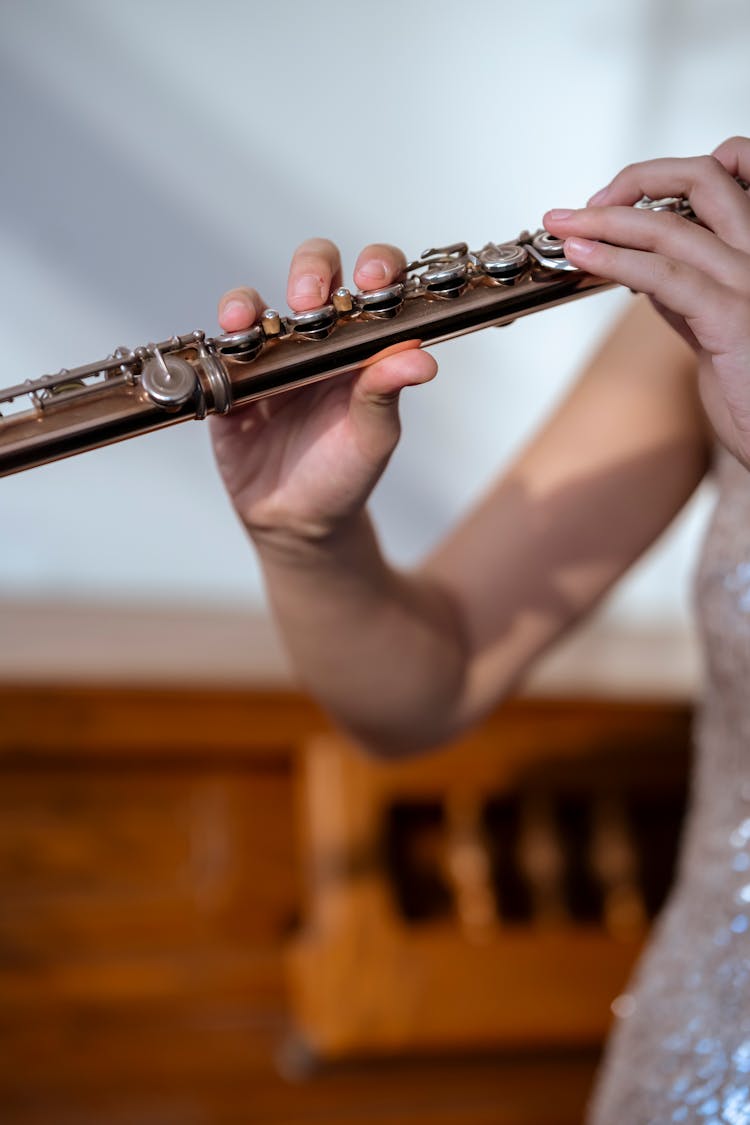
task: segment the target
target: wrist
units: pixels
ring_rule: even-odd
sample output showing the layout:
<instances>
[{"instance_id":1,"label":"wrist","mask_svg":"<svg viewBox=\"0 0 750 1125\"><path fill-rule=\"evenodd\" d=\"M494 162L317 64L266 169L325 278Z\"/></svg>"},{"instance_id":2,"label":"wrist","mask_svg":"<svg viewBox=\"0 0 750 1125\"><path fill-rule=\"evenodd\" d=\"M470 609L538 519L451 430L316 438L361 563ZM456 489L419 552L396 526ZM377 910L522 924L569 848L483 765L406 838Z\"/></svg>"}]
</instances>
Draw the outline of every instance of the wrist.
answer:
<instances>
[{"instance_id":1,"label":"wrist","mask_svg":"<svg viewBox=\"0 0 750 1125\"><path fill-rule=\"evenodd\" d=\"M364 549L371 556L373 548L379 554L376 537L368 514L365 509L360 509L351 516L341 520L332 526L310 524L278 527L244 525L264 567L287 569L312 568L318 563L329 564L333 560L346 559L350 565L355 556L361 555Z\"/></svg>"}]
</instances>

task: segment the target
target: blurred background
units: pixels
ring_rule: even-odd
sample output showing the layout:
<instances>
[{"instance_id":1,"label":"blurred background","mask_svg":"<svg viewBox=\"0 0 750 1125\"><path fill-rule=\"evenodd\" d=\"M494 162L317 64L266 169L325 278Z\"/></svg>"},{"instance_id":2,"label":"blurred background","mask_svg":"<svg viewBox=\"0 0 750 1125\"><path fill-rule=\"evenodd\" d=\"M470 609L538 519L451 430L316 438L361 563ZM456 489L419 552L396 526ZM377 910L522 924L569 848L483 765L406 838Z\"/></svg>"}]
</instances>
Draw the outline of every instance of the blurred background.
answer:
<instances>
[{"instance_id":1,"label":"blurred background","mask_svg":"<svg viewBox=\"0 0 750 1125\"><path fill-rule=\"evenodd\" d=\"M303 238L321 233L338 241L349 268L362 245L376 238L398 243L410 253L461 238L476 246L537 224L549 206L579 205L629 160L704 152L746 126L748 15L742 0L636 0L626 5L534 3L520 7L478 1L460 9L449 3L213 3L6 3L1 14L3 205L0 223L2 378L4 385L196 327L214 331L217 299L232 284L255 283L271 303L283 304L289 255ZM206 426L191 425L4 481L0 490L0 592L3 597L258 608L264 604L258 571L213 470ZM552 406L628 295L615 293L438 348L442 377L404 400L405 439L374 500L385 544L397 561L413 561L440 536ZM686 580L703 513L699 503L617 598L613 612L625 617L683 618Z\"/></svg>"},{"instance_id":2,"label":"blurred background","mask_svg":"<svg viewBox=\"0 0 750 1125\"><path fill-rule=\"evenodd\" d=\"M672 854L683 796L689 711L700 671L690 626L690 576L712 498L709 484L602 608L596 623L550 664L533 701L520 702L433 769L426 760L407 780L362 775L310 701L295 690L268 618L258 567L215 474L206 426L189 424L0 481L0 751L4 780L0 838L3 1121L19 1123L292 1121L559 1122L578 1121L614 999L669 877L644 885L641 842L656 825L672 825L660 852ZM219 295L245 282L282 307L289 255L309 235L335 238L349 267L365 242L393 241L413 255L434 244L510 239L552 207L577 206L631 160L708 152L729 135L748 132L750 12L744 0L632 0L628 4L414 0L408 3L195 0L4 0L0 7L0 325L0 386L198 327L214 333ZM553 407L630 294L613 292L439 346L440 378L403 396L404 438L372 504L388 554L409 565L440 537ZM610 874L567 898L560 888L587 866ZM503 945L506 922L527 928L522 963ZM641 793L631 843L622 846L623 811ZM356 793L366 837L353 836L345 812ZM399 966L422 987L406 1012ZM432 924L453 934L440 947L423 944ZM353 892L346 879L364 862L370 882ZM611 814L612 777L628 798ZM588 767L604 745L612 768ZM509 848L521 866L514 876L502 865ZM611 806L600 817L602 775ZM323 945L303 944L312 923ZM558 927L552 946L538 920ZM538 967L557 961L552 984ZM579 990L552 996L564 979ZM555 773L552 759L579 763ZM381 982L363 996L355 984Z\"/></svg>"}]
</instances>

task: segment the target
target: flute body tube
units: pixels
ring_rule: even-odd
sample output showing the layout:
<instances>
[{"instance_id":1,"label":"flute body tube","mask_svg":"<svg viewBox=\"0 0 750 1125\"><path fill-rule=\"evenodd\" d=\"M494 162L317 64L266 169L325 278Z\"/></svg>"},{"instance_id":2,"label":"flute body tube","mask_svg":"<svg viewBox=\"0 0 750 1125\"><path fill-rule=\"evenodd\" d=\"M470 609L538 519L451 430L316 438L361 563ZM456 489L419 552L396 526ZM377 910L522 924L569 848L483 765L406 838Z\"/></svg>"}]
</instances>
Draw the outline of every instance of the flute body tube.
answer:
<instances>
[{"instance_id":1,"label":"flute body tube","mask_svg":"<svg viewBox=\"0 0 750 1125\"><path fill-rule=\"evenodd\" d=\"M490 243L474 253L463 243L427 251L408 265L398 282L373 292L353 293L344 288L336 290L326 306L287 317L269 308L249 331L210 337L198 331L135 349L119 348L104 360L0 389L0 477L191 419L201 419L212 413L224 413L264 397L352 371L387 351L411 345L427 346L486 327L505 325L522 316L609 288L614 284L581 271L565 260L562 243L542 230L502 244ZM638 205L693 216L684 200L644 200Z\"/></svg>"}]
</instances>

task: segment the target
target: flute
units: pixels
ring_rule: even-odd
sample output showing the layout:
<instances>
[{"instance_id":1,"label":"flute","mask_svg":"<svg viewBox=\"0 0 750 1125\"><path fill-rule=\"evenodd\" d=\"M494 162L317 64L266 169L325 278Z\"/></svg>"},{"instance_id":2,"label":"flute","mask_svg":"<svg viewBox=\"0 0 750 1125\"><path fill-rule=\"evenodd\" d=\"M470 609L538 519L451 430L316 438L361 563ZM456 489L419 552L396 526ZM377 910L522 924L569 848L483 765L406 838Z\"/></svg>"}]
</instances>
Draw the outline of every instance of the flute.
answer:
<instances>
[{"instance_id":1,"label":"flute","mask_svg":"<svg viewBox=\"0 0 750 1125\"><path fill-rule=\"evenodd\" d=\"M398 282L372 292L354 292L342 287L333 292L328 305L289 316L268 308L250 330L212 337L199 330L131 350L121 347L102 360L0 389L0 477L191 419L224 413L260 398L355 370L385 353L410 345L427 346L483 328L508 324L517 318L613 287L615 283L587 274L566 260L562 242L541 229L505 243L488 243L476 252L463 243L428 250L407 266ZM642 199L636 206L675 211L690 219L695 218L686 200L676 197L659 200Z\"/></svg>"}]
</instances>

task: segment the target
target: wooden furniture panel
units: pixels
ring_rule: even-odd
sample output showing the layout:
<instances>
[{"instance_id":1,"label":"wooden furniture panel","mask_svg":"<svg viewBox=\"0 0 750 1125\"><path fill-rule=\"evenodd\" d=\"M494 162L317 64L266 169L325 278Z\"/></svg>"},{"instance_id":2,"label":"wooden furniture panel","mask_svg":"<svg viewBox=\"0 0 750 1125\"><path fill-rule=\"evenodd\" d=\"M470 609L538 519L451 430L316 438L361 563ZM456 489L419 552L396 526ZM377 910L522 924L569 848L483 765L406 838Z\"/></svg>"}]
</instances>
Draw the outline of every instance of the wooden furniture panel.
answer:
<instances>
[{"instance_id":1,"label":"wooden furniture panel","mask_svg":"<svg viewBox=\"0 0 750 1125\"><path fill-rule=\"evenodd\" d=\"M116 955L124 951L166 951L189 942L248 942L289 926L290 903L296 901L296 858L288 829L289 777L276 770L188 769L183 772L112 767L93 775L79 767L70 770L48 769L5 777L0 794L0 869L3 873L3 893L0 905L0 937L5 955L15 962L42 956L49 947Z\"/></svg>"},{"instance_id":2,"label":"wooden furniture panel","mask_svg":"<svg viewBox=\"0 0 750 1125\"><path fill-rule=\"evenodd\" d=\"M334 734L318 736L307 751L299 796L308 872L306 927L289 952L291 996L301 1036L312 1054L327 1059L410 1050L593 1046L601 1043L609 1024L611 1002L623 986L647 931L651 876L639 862L637 839L642 794L647 793L673 834L671 857L680 820L671 807L682 802L687 728L684 716L648 707L580 707L549 702L533 711L519 704L500 713L475 733L437 754L396 763L372 762ZM504 899L508 884L495 876L500 861L528 899L526 915ZM499 841L489 813L504 804L517 820L511 837ZM404 892L404 868L426 887L420 918ZM391 859L394 812L400 813L402 845ZM403 831L410 815L414 823L411 841ZM657 898L667 894L668 871ZM432 887L433 909L425 908Z\"/></svg>"},{"instance_id":3,"label":"wooden furniture panel","mask_svg":"<svg viewBox=\"0 0 750 1125\"><path fill-rule=\"evenodd\" d=\"M293 691L4 686L0 693L0 1118L7 1125L297 1125L310 1122L434 1125L571 1125L579 1121L599 1052L599 1032L572 1045L523 1049L488 1024L477 1033L476 1014L490 990L510 988L489 942L473 941L474 967L466 978L457 1020L418 1005L441 1035L373 1044L370 1027L325 1059L324 1043L315 1044L288 975L290 951L312 950L320 966L319 1003L339 997L345 1024L364 1018L344 986L375 961L389 969L392 986L408 1000L423 978L434 981L454 963L457 925L450 917L413 926L380 878L379 914L410 935L409 958L371 929L372 863L386 863L367 835L368 809L421 808L449 790L459 800L470 758L474 788L511 786L557 731L543 771L558 786L582 755L596 774L600 752L629 775L637 758L666 793L674 776L665 746L684 764L688 712L684 706L629 707L536 701L511 704L461 747L382 774L372 806L371 766L350 747L318 740L328 728L318 709ZM334 746L353 789L324 773L315 784L324 797L323 838L335 845L345 822L345 849L314 848L299 819L310 793L302 767L316 758L315 746ZM567 1005L562 946L549 929L544 964L534 961L518 933L515 968L547 982L562 1026ZM354 919L362 957L335 957L336 911Z\"/></svg>"}]
</instances>

